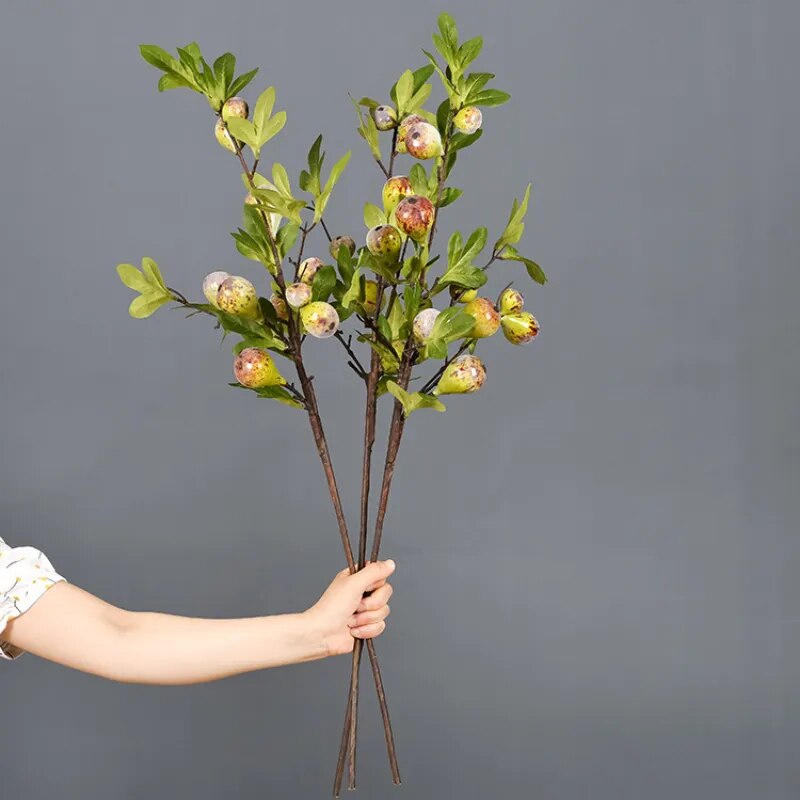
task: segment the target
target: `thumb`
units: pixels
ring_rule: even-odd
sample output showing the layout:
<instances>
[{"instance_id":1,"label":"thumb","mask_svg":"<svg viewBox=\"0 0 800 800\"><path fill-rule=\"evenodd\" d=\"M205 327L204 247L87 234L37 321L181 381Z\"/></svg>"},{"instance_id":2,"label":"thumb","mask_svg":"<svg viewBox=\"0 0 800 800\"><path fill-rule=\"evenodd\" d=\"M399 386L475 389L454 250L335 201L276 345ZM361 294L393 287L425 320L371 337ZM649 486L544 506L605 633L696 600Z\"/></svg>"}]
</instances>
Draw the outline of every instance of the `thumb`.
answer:
<instances>
[{"instance_id":1,"label":"thumb","mask_svg":"<svg viewBox=\"0 0 800 800\"><path fill-rule=\"evenodd\" d=\"M386 580L394 571L396 566L393 560L373 562L368 564L361 570L352 575L351 579L362 593L372 588L378 588L373 585L379 584Z\"/></svg>"}]
</instances>

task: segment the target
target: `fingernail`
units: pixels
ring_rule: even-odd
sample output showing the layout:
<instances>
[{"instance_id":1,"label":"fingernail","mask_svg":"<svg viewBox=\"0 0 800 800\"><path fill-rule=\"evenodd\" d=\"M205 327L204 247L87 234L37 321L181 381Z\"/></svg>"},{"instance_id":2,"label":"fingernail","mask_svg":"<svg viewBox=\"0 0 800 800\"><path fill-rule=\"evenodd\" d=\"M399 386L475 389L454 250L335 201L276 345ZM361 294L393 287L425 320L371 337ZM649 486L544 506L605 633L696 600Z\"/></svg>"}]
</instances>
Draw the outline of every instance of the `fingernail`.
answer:
<instances>
[{"instance_id":1,"label":"fingernail","mask_svg":"<svg viewBox=\"0 0 800 800\"><path fill-rule=\"evenodd\" d=\"M385 562L385 563L388 568L393 571L396 567L396 565L394 561L390 559Z\"/></svg>"}]
</instances>

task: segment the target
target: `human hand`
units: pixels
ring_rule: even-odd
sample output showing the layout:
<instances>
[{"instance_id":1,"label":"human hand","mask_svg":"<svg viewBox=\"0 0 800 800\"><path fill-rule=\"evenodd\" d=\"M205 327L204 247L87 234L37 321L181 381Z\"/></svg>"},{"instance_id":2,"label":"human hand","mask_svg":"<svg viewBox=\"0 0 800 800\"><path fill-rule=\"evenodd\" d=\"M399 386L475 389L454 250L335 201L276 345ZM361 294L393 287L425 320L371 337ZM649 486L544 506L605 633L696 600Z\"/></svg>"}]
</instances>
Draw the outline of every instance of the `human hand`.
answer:
<instances>
[{"instance_id":1,"label":"human hand","mask_svg":"<svg viewBox=\"0 0 800 800\"><path fill-rule=\"evenodd\" d=\"M393 592L392 586L386 581L395 569L395 562L388 560L368 564L361 570L351 575L347 569L339 573L317 602L305 614L312 628L322 639L328 655L346 654L353 650L354 638L365 639L376 637L382 633L386 625L385 620L390 612L388 601ZM372 592L368 597L363 596L367 592Z\"/></svg>"}]
</instances>

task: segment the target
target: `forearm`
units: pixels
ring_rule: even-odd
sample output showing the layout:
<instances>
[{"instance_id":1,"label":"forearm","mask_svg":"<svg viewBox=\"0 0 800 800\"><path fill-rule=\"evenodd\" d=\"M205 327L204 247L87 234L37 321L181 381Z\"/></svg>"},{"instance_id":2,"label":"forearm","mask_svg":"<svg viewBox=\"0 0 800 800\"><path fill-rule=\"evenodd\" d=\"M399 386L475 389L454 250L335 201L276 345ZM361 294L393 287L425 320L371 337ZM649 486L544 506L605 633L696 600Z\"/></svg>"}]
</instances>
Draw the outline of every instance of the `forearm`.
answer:
<instances>
[{"instance_id":1,"label":"forearm","mask_svg":"<svg viewBox=\"0 0 800 800\"><path fill-rule=\"evenodd\" d=\"M123 611L71 585L60 584L46 593L33 608L13 622L4 634L4 638L27 651L63 665L118 681L159 684L187 684L213 680L248 671L311 660L328 655L324 638L315 632L306 614L224 620L186 618L155 613Z\"/></svg>"}]
</instances>

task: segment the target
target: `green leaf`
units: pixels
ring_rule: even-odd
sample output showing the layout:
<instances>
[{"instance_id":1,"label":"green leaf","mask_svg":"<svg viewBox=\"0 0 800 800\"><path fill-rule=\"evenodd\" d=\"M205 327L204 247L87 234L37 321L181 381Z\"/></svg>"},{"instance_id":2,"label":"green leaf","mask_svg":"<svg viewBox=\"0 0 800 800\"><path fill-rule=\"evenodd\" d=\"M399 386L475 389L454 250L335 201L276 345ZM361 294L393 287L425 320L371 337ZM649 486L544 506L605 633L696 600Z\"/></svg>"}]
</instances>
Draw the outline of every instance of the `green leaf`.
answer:
<instances>
[{"instance_id":1,"label":"green leaf","mask_svg":"<svg viewBox=\"0 0 800 800\"><path fill-rule=\"evenodd\" d=\"M470 265L465 265L452 269L448 269L446 273L442 275L438 282L438 287L443 288L450 285L456 285L465 288L478 288L486 283L487 277L484 271L477 267Z\"/></svg>"},{"instance_id":2,"label":"green leaf","mask_svg":"<svg viewBox=\"0 0 800 800\"><path fill-rule=\"evenodd\" d=\"M148 45L142 44L139 49L142 57L146 62L163 71L177 71L178 63L176 59L164 49L154 45Z\"/></svg>"},{"instance_id":3,"label":"green leaf","mask_svg":"<svg viewBox=\"0 0 800 800\"><path fill-rule=\"evenodd\" d=\"M315 275L312 284L312 301L327 301L337 282L336 270L333 266L327 265L320 269Z\"/></svg>"},{"instance_id":4,"label":"green leaf","mask_svg":"<svg viewBox=\"0 0 800 800\"><path fill-rule=\"evenodd\" d=\"M479 129L471 134L456 133L452 135L448 153L454 153L475 143L483 134L483 129Z\"/></svg>"},{"instance_id":5,"label":"green leaf","mask_svg":"<svg viewBox=\"0 0 800 800\"><path fill-rule=\"evenodd\" d=\"M337 266L341 277L345 284L349 286L353 278L354 270L354 266L352 260L352 256L347 248L341 247L337 253Z\"/></svg>"},{"instance_id":6,"label":"green leaf","mask_svg":"<svg viewBox=\"0 0 800 800\"><path fill-rule=\"evenodd\" d=\"M349 308L358 301L361 295L361 284L362 272L361 268L356 268L353 272L351 278L350 283L348 288L341 298L341 305L345 308Z\"/></svg>"},{"instance_id":7,"label":"green leaf","mask_svg":"<svg viewBox=\"0 0 800 800\"><path fill-rule=\"evenodd\" d=\"M406 70L397 81L395 90L396 100L398 108L398 116L402 116L406 114L409 108L409 102L414 91L414 78L411 70Z\"/></svg>"},{"instance_id":8,"label":"green leaf","mask_svg":"<svg viewBox=\"0 0 800 800\"><path fill-rule=\"evenodd\" d=\"M411 168L408 176L415 194L428 196L429 192L428 183L428 174L422 164L416 163Z\"/></svg>"},{"instance_id":9,"label":"green leaf","mask_svg":"<svg viewBox=\"0 0 800 800\"><path fill-rule=\"evenodd\" d=\"M219 90L222 95L226 96L229 86L232 84L235 72L236 59L233 54L228 52L220 56L214 63L213 67Z\"/></svg>"},{"instance_id":10,"label":"green leaf","mask_svg":"<svg viewBox=\"0 0 800 800\"><path fill-rule=\"evenodd\" d=\"M232 117L226 123L229 132L238 140L249 146L253 152L257 154L259 147L258 139L256 133L253 123L249 120L237 117Z\"/></svg>"},{"instance_id":11,"label":"green leaf","mask_svg":"<svg viewBox=\"0 0 800 800\"><path fill-rule=\"evenodd\" d=\"M443 403L433 396L416 392L411 394L404 390L395 382L390 380L386 382L386 389L402 406L406 417L417 410L427 408L442 412L447 410Z\"/></svg>"},{"instance_id":12,"label":"green leaf","mask_svg":"<svg viewBox=\"0 0 800 800\"><path fill-rule=\"evenodd\" d=\"M131 264L121 264L117 266L117 272L122 282L129 288L140 293L131 303L129 307L129 314L135 318L143 318L148 317L161 306L174 299L164 282L157 264L152 259L145 257L142 261L141 271Z\"/></svg>"},{"instance_id":13,"label":"green leaf","mask_svg":"<svg viewBox=\"0 0 800 800\"><path fill-rule=\"evenodd\" d=\"M315 205L314 222L318 222L321 218L324 212L334 187L343 173L348 163L352 153L349 150L345 155L340 158L334 165L322 191L316 199Z\"/></svg>"},{"instance_id":14,"label":"green leaf","mask_svg":"<svg viewBox=\"0 0 800 800\"><path fill-rule=\"evenodd\" d=\"M442 192L439 204L440 209L445 207L451 204L463 194L463 191L454 187L445 187Z\"/></svg>"},{"instance_id":15,"label":"green leaf","mask_svg":"<svg viewBox=\"0 0 800 800\"><path fill-rule=\"evenodd\" d=\"M142 293L146 292L152 289L152 285L139 269L131 264L119 264L116 269L120 278L124 285L133 290Z\"/></svg>"},{"instance_id":16,"label":"green leaf","mask_svg":"<svg viewBox=\"0 0 800 800\"><path fill-rule=\"evenodd\" d=\"M371 98L363 97L358 101L358 105L364 106L370 109L373 109L381 105L379 102Z\"/></svg>"},{"instance_id":17,"label":"green leaf","mask_svg":"<svg viewBox=\"0 0 800 800\"><path fill-rule=\"evenodd\" d=\"M174 73L166 73L159 79L158 86L158 90L161 92L177 88L186 88L195 89L194 84L187 79Z\"/></svg>"},{"instance_id":18,"label":"green leaf","mask_svg":"<svg viewBox=\"0 0 800 800\"><path fill-rule=\"evenodd\" d=\"M142 258L142 271L144 275L152 285L161 289L164 293L168 294L169 292L161 274L160 270L157 264L153 259L146 257Z\"/></svg>"},{"instance_id":19,"label":"green leaf","mask_svg":"<svg viewBox=\"0 0 800 800\"><path fill-rule=\"evenodd\" d=\"M287 116L285 111L280 111L268 120L264 127L259 129L258 135L259 149L282 130L286 123Z\"/></svg>"},{"instance_id":20,"label":"green leaf","mask_svg":"<svg viewBox=\"0 0 800 800\"><path fill-rule=\"evenodd\" d=\"M408 101L406 109L408 113L419 111L431 94L432 89L432 85L426 82L419 90L414 93Z\"/></svg>"},{"instance_id":21,"label":"green leaf","mask_svg":"<svg viewBox=\"0 0 800 800\"><path fill-rule=\"evenodd\" d=\"M386 224L386 216L382 210L375 205L367 201L364 206L364 213L363 215L364 223L367 228L371 228Z\"/></svg>"},{"instance_id":22,"label":"green leaf","mask_svg":"<svg viewBox=\"0 0 800 800\"><path fill-rule=\"evenodd\" d=\"M379 133L371 114L367 112L363 114L361 109L355 101L351 97L359 122L357 130L359 134L367 143L375 159L381 159L381 152L379 142Z\"/></svg>"},{"instance_id":23,"label":"green leaf","mask_svg":"<svg viewBox=\"0 0 800 800\"><path fill-rule=\"evenodd\" d=\"M438 26L441 33L442 37L449 46L455 49L458 43L458 30L454 19L448 12L442 12L437 19Z\"/></svg>"},{"instance_id":24,"label":"green leaf","mask_svg":"<svg viewBox=\"0 0 800 800\"><path fill-rule=\"evenodd\" d=\"M482 37L478 36L464 42L460 47L458 51L458 60L460 68L463 70L478 57L482 49L483 43Z\"/></svg>"},{"instance_id":25,"label":"green leaf","mask_svg":"<svg viewBox=\"0 0 800 800\"><path fill-rule=\"evenodd\" d=\"M529 275L536 283L543 285L548 282L546 275L539 265L535 262L520 255L515 248L510 245L506 245L503 250L499 253L498 258L502 260L511 260L524 264Z\"/></svg>"},{"instance_id":26,"label":"green leaf","mask_svg":"<svg viewBox=\"0 0 800 800\"><path fill-rule=\"evenodd\" d=\"M281 164L277 162L273 164L272 175L272 180L278 191L288 197L292 196L288 174L286 170Z\"/></svg>"},{"instance_id":27,"label":"green leaf","mask_svg":"<svg viewBox=\"0 0 800 800\"><path fill-rule=\"evenodd\" d=\"M274 106L276 93L274 87L269 87L260 95L256 103L253 114L253 122L257 131L262 132L265 128L270 118Z\"/></svg>"},{"instance_id":28,"label":"green leaf","mask_svg":"<svg viewBox=\"0 0 800 800\"><path fill-rule=\"evenodd\" d=\"M271 386L253 389L245 387L238 383L229 383L229 386L253 392L261 398L276 400L281 403L294 408L303 408L303 404L299 401L284 388L281 386Z\"/></svg>"},{"instance_id":29,"label":"green leaf","mask_svg":"<svg viewBox=\"0 0 800 800\"><path fill-rule=\"evenodd\" d=\"M258 67L237 77L231 84L228 89L228 97L238 95L253 79L258 72Z\"/></svg>"},{"instance_id":30,"label":"green leaf","mask_svg":"<svg viewBox=\"0 0 800 800\"><path fill-rule=\"evenodd\" d=\"M421 301L422 289L419 284L410 284L405 287L403 296L405 309L406 319L408 326L411 326L420 308Z\"/></svg>"},{"instance_id":31,"label":"green leaf","mask_svg":"<svg viewBox=\"0 0 800 800\"><path fill-rule=\"evenodd\" d=\"M158 308L171 301L173 297L159 293L144 293L134 298L129 307L129 313L131 317L138 319L146 318L152 315Z\"/></svg>"},{"instance_id":32,"label":"green leaf","mask_svg":"<svg viewBox=\"0 0 800 800\"><path fill-rule=\"evenodd\" d=\"M499 251L504 247L519 242L524 232L524 220L528 207L531 189L530 182L527 186L521 203L515 199L513 203L509 220L503 232L495 244L494 251Z\"/></svg>"},{"instance_id":33,"label":"green leaf","mask_svg":"<svg viewBox=\"0 0 800 800\"><path fill-rule=\"evenodd\" d=\"M279 252L282 258L286 257L293 247L299 234L300 225L292 221L288 221L277 231L276 240Z\"/></svg>"},{"instance_id":34,"label":"green leaf","mask_svg":"<svg viewBox=\"0 0 800 800\"><path fill-rule=\"evenodd\" d=\"M436 318L430 339L439 339L447 343L453 342L466 336L471 332L476 320L459 307L451 307L446 309Z\"/></svg>"},{"instance_id":35,"label":"green leaf","mask_svg":"<svg viewBox=\"0 0 800 800\"><path fill-rule=\"evenodd\" d=\"M488 89L472 94L469 101L471 105L490 107L502 105L510 99L510 94L496 89Z\"/></svg>"}]
</instances>

